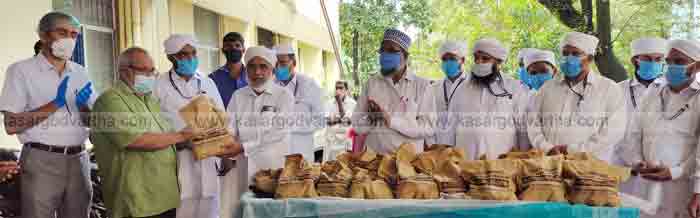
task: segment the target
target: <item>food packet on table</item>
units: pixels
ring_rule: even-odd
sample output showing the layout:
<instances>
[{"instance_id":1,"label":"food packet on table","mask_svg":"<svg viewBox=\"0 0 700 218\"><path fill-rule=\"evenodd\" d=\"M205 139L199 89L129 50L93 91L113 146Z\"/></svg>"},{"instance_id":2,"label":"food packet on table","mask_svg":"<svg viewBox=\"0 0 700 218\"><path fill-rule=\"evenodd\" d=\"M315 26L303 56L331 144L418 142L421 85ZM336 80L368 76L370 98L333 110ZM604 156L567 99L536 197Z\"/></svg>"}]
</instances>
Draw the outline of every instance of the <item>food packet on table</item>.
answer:
<instances>
[{"instance_id":1,"label":"food packet on table","mask_svg":"<svg viewBox=\"0 0 700 218\"><path fill-rule=\"evenodd\" d=\"M520 189L519 199L526 201L539 201L562 202L567 202L566 193L566 187L562 177L564 157L561 155L554 156L542 157L534 159L525 159L520 161L521 173L519 177L519 191Z\"/></svg>"},{"instance_id":2,"label":"food packet on table","mask_svg":"<svg viewBox=\"0 0 700 218\"><path fill-rule=\"evenodd\" d=\"M252 191L260 198L273 198L277 188L279 176L280 176L282 169L264 169L259 171L255 173L253 180L254 183Z\"/></svg>"},{"instance_id":3,"label":"food packet on table","mask_svg":"<svg viewBox=\"0 0 700 218\"><path fill-rule=\"evenodd\" d=\"M304 198L319 197L315 188L315 179L318 179L320 172L320 166L313 166L304 160L301 154L286 155L285 165L280 175L276 191L275 198Z\"/></svg>"},{"instance_id":4,"label":"food packet on table","mask_svg":"<svg viewBox=\"0 0 700 218\"><path fill-rule=\"evenodd\" d=\"M620 207L619 184L627 180L630 175L630 169L610 165L603 161L599 160L565 160L563 166L563 176L574 180L568 194L568 198L571 203L578 204L585 204L591 206L597 206Z\"/></svg>"},{"instance_id":5,"label":"food packet on table","mask_svg":"<svg viewBox=\"0 0 700 218\"><path fill-rule=\"evenodd\" d=\"M350 189L350 198L367 199L393 199L394 197L391 189L385 181L381 179L375 179L369 174L368 170L358 167L353 168L354 174L352 182Z\"/></svg>"},{"instance_id":6,"label":"food packet on table","mask_svg":"<svg viewBox=\"0 0 700 218\"><path fill-rule=\"evenodd\" d=\"M463 196L466 191L466 184L464 180L461 175L461 170L458 162L445 161L439 169L433 176L434 180L437 182L440 192L447 195L458 195Z\"/></svg>"},{"instance_id":7,"label":"food packet on table","mask_svg":"<svg viewBox=\"0 0 700 218\"><path fill-rule=\"evenodd\" d=\"M398 184L399 179L398 176L397 161L395 155L391 154L387 155L384 155L379 164L379 167L377 171L377 176L380 178L385 180L392 187Z\"/></svg>"},{"instance_id":8,"label":"food packet on table","mask_svg":"<svg viewBox=\"0 0 700 218\"><path fill-rule=\"evenodd\" d=\"M338 161L330 161L323 163L321 169L321 175L317 185L317 191L319 196L334 197L349 197L349 191L350 185L352 181L352 170L343 163Z\"/></svg>"},{"instance_id":9,"label":"food packet on table","mask_svg":"<svg viewBox=\"0 0 700 218\"><path fill-rule=\"evenodd\" d=\"M480 200L518 200L515 194L516 190L515 178L519 172L519 160L514 160L503 159L499 160L484 160L464 161L459 164L462 171L462 177L467 182L469 189L466 196Z\"/></svg>"},{"instance_id":10,"label":"food packet on table","mask_svg":"<svg viewBox=\"0 0 700 218\"><path fill-rule=\"evenodd\" d=\"M461 149L443 145L431 145L425 152L418 154L416 159L412 163L418 172L423 173L430 175L434 175L439 168L447 161L454 162L458 162L466 159L463 151Z\"/></svg>"},{"instance_id":11,"label":"food packet on table","mask_svg":"<svg viewBox=\"0 0 700 218\"><path fill-rule=\"evenodd\" d=\"M396 152L397 166L397 170L399 175L399 179L406 179L416 177L417 173L415 169L411 163L417 158L415 147L416 146L412 144L405 143L400 145Z\"/></svg>"},{"instance_id":12,"label":"food packet on table","mask_svg":"<svg viewBox=\"0 0 700 218\"><path fill-rule=\"evenodd\" d=\"M191 139L193 146L192 151L196 160L201 160L213 156L226 154L230 152L225 146L237 143L227 129L228 125L229 119L224 111L216 107L215 103L205 95L199 95L191 101L179 111L179 115L193 132L195 136Z\"/></svg>"},{"instance_id":13,"label":"food packet on table","mask_svg":"<svg viewBox=\"0 0 700 218\"><path fill-rule=\"evenodd\" d=\"M425 174L418 174L413 177L400 180L396 190L396 194L397 198L404 199L438 199L440 196L437 183L433 179L433 177Z\"/></svg>"},{"instance_id":14,"label":"food packet on table","mask_svg":"<svg viewBox=\"0 0 700 218\"><path fill-rule=\"evenodd\" d=\"M544 157L545 155L544 151L537 149L532 149L530 150L525 152L517 151L513 151L500 155L498 159L531 159Z\"/></svg>"}]
</instances>

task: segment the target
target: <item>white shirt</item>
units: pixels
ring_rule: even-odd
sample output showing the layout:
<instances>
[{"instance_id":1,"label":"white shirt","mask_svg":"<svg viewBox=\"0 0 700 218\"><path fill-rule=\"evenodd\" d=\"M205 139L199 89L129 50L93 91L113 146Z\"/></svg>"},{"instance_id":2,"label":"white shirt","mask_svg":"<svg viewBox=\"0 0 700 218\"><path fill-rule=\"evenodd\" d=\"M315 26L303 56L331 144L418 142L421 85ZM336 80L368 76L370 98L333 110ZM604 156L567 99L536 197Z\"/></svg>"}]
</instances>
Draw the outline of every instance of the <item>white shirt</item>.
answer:
<instances>
[{"instance_id":1,"label":"white shirt","mask_svg":"<svg viewBox=\"0 0 700 218\"><path fill-rule=\"evenodd\" d=\"M480 84L472 77L458 88L449 109L449 122L452 129L456 129L455 138L456 145L464 150L470 160L479 159L483 154L488 159L497 159L499 155L506 153L520 144L527 142L524 128L519 128L522 123L522 116L527 105L528 91L519 81L507 77L497 78L489 84L492 91ZM494 96L509 92L510 96Z\"/></svg>"},{"instance_id":2,"label":"white shirt","mask_svg":"<svg viewBox=\"0 0 700 218\"><path fill-rule=\"evenodd\" d=\"M534 147L548 151L556 145L567 145L568 152L590 152L603 160L609 161L614 147L623 137L625 131L626 117L624 106L623 92L615 82L596 73L592 72L587 75L587 79L576 84L570 89L565 79L559 78L546 82L536 95L532 115L527 116L536 118L528 122L528 135ZM583 95L582 100L576 93Z\"/></svg>"},{"instance_id":3,"label":"white shirt","mask_svg":"<svg viewBox=\"0 0 700 218\"><path fill-rule=\"evenodd\" d=\"M405 76L395 84L391 78L384 78L380 73L369 78L358 100L358 104L351 118L354 130L359 134L368 134L364 146L381 154L388 154L394 152L402 143L411 143L415 145L417 152L421 152L426 138L433 136L434 132L430 121L433 120L435 108L435 99L429 90L431 82L417 76L408 70ZM370 126L367 112L369 108L368 99L372 98L384 110L391 115L390 126Z\"/></svg>"},{"instance_id":4,"label":"white shirt","mask_svg":"<svg viewBox=\"0 0 700 218\"><path fill-rule=\"evenodd\" d=\"M59 146L70 146L83 145L89 135L88 128L80 121L79 110L75 102L77 93L90 81L85 68L71 61L67 61L64 71L60 77L54 66L50 64L44 55L40 53L34 57L17 62L8 67L0 99L0 111L15 113L27 112L38 108L53 101L57 94L58 87L65 77L69 77L68 86L66 93L66 105L48 117L48 119L18 134L19 141L23 144L31 142ZM93 84L93 92L87 104L91 107L99 94Z\"/></svg>"},{"instance_id":5,"label":"white shirt","mask_svg":"<svg viewBox=\"0 0 700 218\"><path fill-rule=\"evenodd\" d=\"M649 88L641 83L634 76L633 78L620 82L619 85L622 89L625 100L625 106L627 114L627 125L626 132L622 141L617 146L615 156L619 159L613 159L617 161L622 161L618 158L626 152L627 152L627 147L634 146L632 143L636 142L642 133L635 130L634 125L638 118L639 107L644 103L645 97L650 90L657 90L665 84L665 80L661 78L654 80L649 86ZM637 163L619 163L617 164L622 164L628 166L632 166Z\"/></svg>"},{"instance_id":6,"label":"white shirt","mask_svg":"<svg viewBox=\"0 0 700 218\"><path fill-rule=\"evenodd\" d=\"M277 83L287 89L294 97L294 107L293 109L295 122L291 136L290 151L293 153L301 153L306 160L313 161L314 157L313 150L315 144L313 138L314 132L320 129L324 126L325 122L323 115L324 109L321 100L321 95L322 91L316 81L307 76L297 72L291 80L286 86L279 80Z\"/></svg>"},{"instance_id":7,"label":"white shirt","mask_svg":"<svg viewBox=\"0 0 700 218\"><path fill-rule=\"evenodd\" d=\"M426 139L426 144L441 144L455 146L455 129L450 127L448 124L448 102L459 101L458 99L455 99L456 92L457 87L461 86L468 82L468 73L463 72L453 81L447 78L439 81L431 85L430 90L435 97L436 105L436 109L438 121L434 127L435 135Z\"/></svg>"},{"instance_id":8,"label":"white shirt","mask_svg":"<svg viewBox=\"0 0 700 218\"><path fill-rule=\"evenodd\" d=\"M290 138L289 123L284 122L293 110L294 100L293 96L285 89L269 81L265 86L265 91L260 95L257 96L250 85L235 92L229 104L227 112L231 118L231 126L238 140L242 145L244 149L244 153L238 157L237 163L241 163L241 166L237 166L240 170L240 181L246 188L250 180L257 171L261 169L275 169L283 167L286 155L290 154L289 149Z\"/></svg>"},{"instance_id":9,"label":"white shirt","mask_svg":"<svg viewBox=\"0 0 700 218\"><path fill-rule=\"evenodd\" d=\"M179 115L179 111L198 95L203 94L214 101L216 105L221 111L225 111L219 92L215 84L210 78L201 76L197 73L188 81L181 77L172 71L160 74L154 86L154 90L152 94L159 99L162 113L173 127L178 131L183 129L187 126L184 121ZM199 161L195 161L192 151L186 149L178 152L178 178L180 183L182 199L199 199L203 197L214 197L218 196L219 190L219 182L216 168L219 157L211 157ZM199 189L202 193L194 193Z\"/></svg>"},{"instance_id":10,"label":"white shirt","mask_svg":"<svg viewBox=\"0 0 700 218\"><path fill-rule=\"evenodd\" d=\"M357 103L351 96L347 96L343 99L342 103L345 115L344 117L351 117L354 110L355 110ZM326 117L340 117L340 114L338 104L334 97L327 102L327 103L325 107L326 113Z\"/></svg>"}]
</instances>

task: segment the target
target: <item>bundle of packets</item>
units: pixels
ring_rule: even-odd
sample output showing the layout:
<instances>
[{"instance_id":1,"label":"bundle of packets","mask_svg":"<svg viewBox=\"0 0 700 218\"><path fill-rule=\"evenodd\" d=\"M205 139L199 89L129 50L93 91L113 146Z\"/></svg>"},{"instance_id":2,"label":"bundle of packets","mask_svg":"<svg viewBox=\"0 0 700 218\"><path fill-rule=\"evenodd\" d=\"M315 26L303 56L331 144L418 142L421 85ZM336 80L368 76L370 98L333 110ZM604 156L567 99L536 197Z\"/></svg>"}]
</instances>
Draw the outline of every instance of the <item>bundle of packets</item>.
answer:
<instances>
[{"instance_id":1,"label":"bundle of packets","mask_svg":"<svg viewBox=\"0 0 700 218\"><path fill-rule=\"evenodd\" d=\"M229 153L225 146L231 145L236 143L234 139L228 130L228 118L225 112L217 108L212 100L205 95L199 95L179 111L179 114L189 128L191 128L195 135L191 141L193 146L192 149L195 159L200 160L210 157Z\"/></svg>"}]
</instances>

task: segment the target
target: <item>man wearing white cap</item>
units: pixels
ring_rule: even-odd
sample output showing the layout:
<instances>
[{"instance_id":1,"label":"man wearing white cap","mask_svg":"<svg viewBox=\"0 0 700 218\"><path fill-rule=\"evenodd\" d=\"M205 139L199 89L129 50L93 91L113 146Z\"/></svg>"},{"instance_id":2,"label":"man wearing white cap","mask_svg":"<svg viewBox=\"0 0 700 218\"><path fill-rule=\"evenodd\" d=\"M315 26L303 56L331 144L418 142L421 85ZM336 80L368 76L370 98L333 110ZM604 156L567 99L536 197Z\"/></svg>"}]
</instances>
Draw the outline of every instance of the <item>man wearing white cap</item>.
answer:
<instances>
[{"instance_id":1,"label":"man wearing white cap","mask_svg":"<svg viewBox=\"0 0 700 218\"><path fill-rule=\"evenodd\" d=\"M205 95L214 102L220 110L225 111L222 101L215 83L209 78L199 74L197 70L198 60L195 40L191 35L173 34L164 42L165 52L172 65L170 71L162 73L155 82L153 94L159 101L162 112L173 127L179 131L186 128L186 124L179 114L180 109L190 103L192 99L200 95ZM217 171L218 157L212 157L199 161L195 161L190 142L176 144L178 160L178 178L181 189L181 203L177 210L177 218L191 217L214 218L219 217L219 197L220 189Z\"/></svg>"},{"instance_id":2,"label":"man wearing white cap","mask_svg":"<svg viewBox=\"0 0 700 218\"><path fill-rule=\"evenodd\" d=\"M532 50L525 56L523 60L526 71L527 79L527 85L530 89L528 96L528 102L525 111L529 116L534 110L535 95L544 83L554 78L559 72L556 66L555 56L553 52L546 50L538 50ZM528 137L527 139L527 143L520 143L520 150L524 151L532 149L532 145ZM521 125L522 128L530 128L526 125ZM529 124L526 120L524 124ZM527 134L527 130L525 130L525 134Z\"/></svg>"},{"instance_id":3,"label":"man wearing white cap","mask_svg":"<svg viewBox=\"0 0 700 218\"><path fill-rule=\"evenodd\" d=\"M410 37L401 31L394 29L387 29L384 34L384 38L381 44L379 57L380 67L380 74L371 76L366 83L358 100L358 104L351 118L353 127L360 138L365 138L364 147L371 149L380 154L388 154L394 152L402 143L411 143L415 145L418 152L422 151L427 137L433 136L434 132L430 122L435 111L435 101L433 95L429 92L430 82L415 75L408 65L409 55L408 51L411 43Z\"/></svg>"},{"instance_id":4,"label":"man wearing white cap","mask_svg":"<svg viewBox=\"0 0 700 218\"><path fill-rule=\"evenodd\" d=\"M661 183L663 206L659 208L657 214L649 217L688 217L688 211L683 208L692 193L700 193L700 173L695 166L698 160L696 155L700 134L697 121L700 117L700 95L700 82L696 76L700 68L697 62L700 58L700 43L694 40L674 40L669 42L670 51L666 54L666 60L667 66L665 74L666 83L660 86L651 86L638 106L638 111L630 131L641 133L637 136L631 137L622 156L625 164L635 168L644 179Z\"/></svg>"},{"instance_id":5,"label":"man wearing white cap","mask_svg":"<svg viewBox=\"0 0 700 218\"><path fill-rule=\"evenodd\" d=\"M322 127L324 123L323 116L324 111L321 101L321 95L322 91L316 81L311 78L296 71L297 61L294 48L288 44L284 44L275 47L277 58L277 63L274 72L277 84L285 88L294 95L295 100L294 105L294 124L292 133L292 137L289 149L291 153L298 153L302 154L305 160L314 161L314 133Z\"/></svg>"},{"instance_id":6,"label":"man wearing white cap","mask_svg":"<svg viewBox=\"0 0 700 218\"><path fill-rule=\"evenodd\" d=\"M246 191L255 173L262 169L275 169L284 167L285 155L289 155L288 148L290 137L289 128L285 122L288 115L293 111L294 101L293 95L284 88L277 85L273 82L273 70L277 60L274 52L264 47L252 47L247 49L244 58L247 68L248 86L236 91L229 104L227 111L231 119L231 127L236 137L243 147L243 153L237 157L238 184L226 184L236 186L238 190L224 193L224 211L234 211L234 217L239 217L241 213L239 203L240 195Z\"/></svg>"},{"instance_id":7,"label":"man wearing white cap","mask_svg":"<svg viewBox=\"0 0 700 218\"><path fill-rule=\"evenodd\" d=\"M518 71L518 75L520 80L523 85L528 86L529 82L529 78L527 72L527 67L525 64L524 60L526 56L530 53L537 51L539 49L531 48L522 48L524 49L519 50L517 55L518 65L519 66Z\"/></svg>"},{"instance_id":8,"label":"man wearing white cap","mask_svg":"<svg viewBox=\"0 0 700 218\"><path fill-rule=\"evenodd\" d=\"M562 58L560 62L560 69L563 74L562 78L544 84L536 95L533 110L536 122L534 127L528 129L529 138L534 147L539 148L553 154L576 152L591 152L602 160L609 161L613 152L613 148L622 138L625 128L625 115L624 106L619 103L624 101L622 91L614 81L592 72L591 66L599 40L593 36L577 32L573 32L566 35L560 43Z\"/></svg>"},{"instance_id":9,"label":"man wearing white cap","mask_svg":"<svg viewBox=\"0 0 700 218\"><path fill-rule=\"evenodd\" d=\"M439 144L455 146L454 129L447 123L448 117L448 110L450 102L462 100L453 98L458 87L462 85L466 80L468 75L464 71L465 55L467 48L465 43L456 41L446 41L441 47L438 54L442 62L442 70L446 77L431 86L432 95L435 96L436 106L438 115L438 122L435 127L435 136L431 137L427 139L427 144Z\"/></svg>"},{"instance_id":10,"label":"man wearing white cap","mask_svg":"<svg viewBox=\"0 0 700 218\"><path fill-rule=\"evenodd\" d=\"M470 156L466 158L471 160L480 159L496 159L500 155L508 152L515 148L519 147L519 143L524 143L525 134L519 134L520 129L516 127L521 123L520 115L524 110L526 104L527 91L520 82L509 77L502 76L501 67L507 59L507 49L496 39L482 39L475 42L472 52L475 61L471 69L471 75L463 85L456 89L454 99L460 99L450 103L448 111L450 123L455 130L455 144L463 149Z\"/></svg>"}]
</instances>

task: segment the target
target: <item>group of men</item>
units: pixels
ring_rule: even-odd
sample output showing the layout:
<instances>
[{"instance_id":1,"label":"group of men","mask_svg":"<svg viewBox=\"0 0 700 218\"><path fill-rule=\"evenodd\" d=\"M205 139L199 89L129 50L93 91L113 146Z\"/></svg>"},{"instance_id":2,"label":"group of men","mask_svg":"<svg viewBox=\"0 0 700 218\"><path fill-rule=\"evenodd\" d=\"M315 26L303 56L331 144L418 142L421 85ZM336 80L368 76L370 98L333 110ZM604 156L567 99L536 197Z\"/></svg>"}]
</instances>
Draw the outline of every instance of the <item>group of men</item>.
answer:
<instances>
[{"instance_id":1,"label":"group of men","mask_svg":"<svg viewBox=\"0 0 700 218\"><path fill-rule=\"evenodd\" d=\"M399 30L387 29L379 46L380 72L367 80L356 103L348 94L349 86L344 82L336 83L336 98L325 106L321 104L321 90L315 80L298 72L295 48L287 44L273 48L247 47L241 34L229 33L222 40L226 64L208 76L198 71L197 42L191 35L173 34L162 44L172 67L158 74L149 52L139 47L128 48L118 56L118 79L111 88L100 94L95 92L84 68L70 61L80 24L73 16L53 11L41 18L38 29L41 48L38 55L15 63L8 68L0 99L7 134L16 134L24 146L19 164L2 163L0 174L22 174L22 212L24 218L69 217L87 217L91 198L89 163L84 144L89 137L93 144L103 183L103 195L110 217L218 217L241 213L239 200L250 184L253 174L263 168L282 168L285 155L299 153L313 161L313 132L327 126L334 143L347 143L345 136L350 124L356 136L356 154L367 148L382 154L393 153L403 142L418 145L443 144L464 149L469 159L496 159L500 154L518 150L541 149L550 154L589 152L609 163L635 168L642 178L663 184L663 206L655 217L696 217L700 207L700 182L697 157L700 80L695 74L700 70L700 41L641 38L632 43L632 63L635 68L634 77L618 84L594 71L593 64L598 42L597 37L576 32L566 34L560 44L558 61L554 52L540 49L524 49L518 54L519 82L503 71L510 51L497 39L480 39L469 50L464 42L446 41L437 54L446 77L436 83L417 76L410 65L410 37ZM216 108L229 116L229 129L235 143L225 146L226 154L195 161L192 151L194 133L179 114L181 109L200 96L209 98ZM330 120L323 119L325 110L330 112Z\"/></svg>"}]
</instances>

